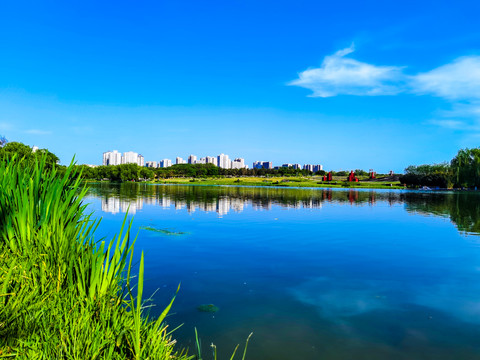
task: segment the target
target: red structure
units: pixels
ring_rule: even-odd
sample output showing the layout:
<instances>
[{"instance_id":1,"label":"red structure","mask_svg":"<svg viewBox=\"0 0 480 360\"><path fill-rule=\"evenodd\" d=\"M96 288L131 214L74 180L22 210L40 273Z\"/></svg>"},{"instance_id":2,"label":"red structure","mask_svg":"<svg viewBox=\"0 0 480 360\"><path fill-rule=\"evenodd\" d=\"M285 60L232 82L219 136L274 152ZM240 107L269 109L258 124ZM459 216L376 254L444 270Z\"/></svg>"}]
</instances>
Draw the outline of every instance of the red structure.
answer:
<instances>
[{"instance_id":1,"label":"red structure","mask_svg":"<svg viewBox=\"0 0 480 360\"><path fill-rule=\"evenodd\" d=\"M374 169L371 169L369 170L370 174L370 179L375 179L376 177L376 173L372 170Z\"/></svg>"},{"instance_id":2,"label":"red structure","mask_svg":"<svg viewBox=\"0 0 480 360\"><path fill-rule=\"evenodd\" d=\"M355 175L354 171L352 170L347 179L347 181L352 182L358 182L359 180Z\"/></svg>"},{"instance_id":3,"label":"red structure","mask_svg":"<svg viewBox=\"0 0 480 360\"><path fill-rule=\"evenodd\" d=\"M332 181L333 178L331 170L329 173L328 171L327 177L327 181Z\"/></svg>"}]
</instances>

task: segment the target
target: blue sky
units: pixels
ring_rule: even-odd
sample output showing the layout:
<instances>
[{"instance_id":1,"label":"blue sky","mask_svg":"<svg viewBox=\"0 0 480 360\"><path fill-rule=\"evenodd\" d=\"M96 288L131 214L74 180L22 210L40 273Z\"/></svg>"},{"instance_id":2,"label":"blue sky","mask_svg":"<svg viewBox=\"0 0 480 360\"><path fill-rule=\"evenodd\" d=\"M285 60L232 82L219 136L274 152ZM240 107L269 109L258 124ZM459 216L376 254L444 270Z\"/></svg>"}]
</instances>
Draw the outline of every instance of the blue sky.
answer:
<instances>
[{"instance_id":1,"label":"blue sky","mask_svg":"<svg viewBox=\"0 0 480 360\"><path fill-rule=\"evenodd\" d=\"M115 149L142 153L147 160L226 153L233 157L244 157L249 165L256 160L269 160L275 163L321 163L328 169L373 168L378 171L402 171L407 165L448 161L463 147L477 147L480 142L480 3L472 1L335 1L176 1L105 2L76 1L66 2L13 2L0 4L0 132L8 139L50 149L67 164L74 155L79 163L100 164L103 151Z\"/></svg>"}]
</instances>

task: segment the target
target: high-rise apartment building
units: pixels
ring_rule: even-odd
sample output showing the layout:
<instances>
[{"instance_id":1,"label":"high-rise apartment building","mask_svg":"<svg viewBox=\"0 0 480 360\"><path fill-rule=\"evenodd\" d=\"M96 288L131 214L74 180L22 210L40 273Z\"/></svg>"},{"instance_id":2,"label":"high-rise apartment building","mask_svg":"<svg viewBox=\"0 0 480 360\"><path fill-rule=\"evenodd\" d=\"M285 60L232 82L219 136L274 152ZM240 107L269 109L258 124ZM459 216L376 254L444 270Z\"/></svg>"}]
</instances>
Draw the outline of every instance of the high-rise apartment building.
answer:
<instances>
[{"instance_id":1,"label":"high-rise apartment building","mask_svg":"<svg viewBox=\"0 0 480 360\"><path fill-rule=\"evenodd\" d=\"M206 156L206 164L212 164L216 166L218 166L217 159L218 158L214 157Z\"/></svg>"},{"instance_id":2,"label":"high-rise apartment building","mask_svg":"<svg viewBox=\"0 0 480 360\"><path fill-rule=\"evenodd\" d=\"M197 160L197 156L195 155L190 155L188 158L188 164L195 164Z\"/></svg>"},{"instance_id":3,"label":"high-rise apartment building","mask_svg":"<svg viewBox=\"0 0 480 360\"><path fill-rule=\"evenodd\" d=\"M320 165L314 165L313 169L313 173L314 172L322 171L323 169L323 165L319 164Z\"/></svg>"},{"instance_id":4,"label":"high-rise apartment building","mask_svg":"<svg viewBox=\"0 0 480 360\"><path fill-rule=\"evenodd\" d=\"M273 165L272 162L264 161L255 161L253 164L253 168L258 169L263 169L261 168L268 169L273 169Z\"/></svg>"},{"instance_id":5,"label":"high-rise apartment building","mask_svg":"<svg viewBox=\"0 0 480 360\"><path fill-rule=\"evenodd\" d=\"M160 161L160 167L165 168L172 166L172 161L169 159L164 159Z\"/></svg>"},{"instance_id":6,"label":"high-rise apartment building","mask_svg":"<svg viewBox=\"0 0 480 360\"><path fill-rule=\"evenodd\" d=\"M293 168L297 170L301 170L302 168L300 164L295 164L294 163Z\"/></svg>"},{"instance_id":7,"label":"high-rise apartment building","mask_svg":"<svg viewBox=\"0 0 480 360\"><path fill-rule=\"evenodd\" d=\"M140 153L137 158L137 165L143 167L145 164L144 158Z\"/></svg>"},{"instance_id":8,"label":"high-rise apartment building","mask_svg":"<svg viewBox=\"0 0 480 360\"><path fill-rule=\"evenodd\" d=\"M222 167L220 168L230 169L231 167L231 161L229 158L229 156L222 153L223 154L218 155L217 158L217 166Z\"/></svg>"},{"instance_id":9,"label":"high-rise apartment building","mask_svg":"<svg viewBox=\"0 0 480 360\"><path fill-rule=\"evenodd\" d=\"M137 153L130 151L128 152L124 152L122 157L121 160L121 164L129 164L131 163L138 164L138 153Z\"/></svg>"},{"instance_id":10,"label":"high-rise apartment building","mask_svg":"<svg viewBox=\"0 0 480 360\"><path fill-rule=\"evenodd\" d=\"M157 168L158 166L157 162L155 161L147 161L145 164L146 167L153 168Z\"/></svg>"},{"instance_id":11,"label":"high-rise apartment building","mask_svg":"<svg viewBox=\"0 0 480 360\"><path fill-rule=\"evenodd\" d=\"M180 157L176 157L176 164L184 164L187 162L182 158Z\"/></svg>"},{"instance_id":12,"label":"high-rise apartment building","mask_svg":"<svg viewBox=\"0 0 480 360\"><path fill-rule=\"evenodd\" d=\"M114 151L108 151L103 153L103 164L104 166L111 165L120 165L121 163L122 156L121 155L117 150L112 150Z\"/></svg>"},{"instance_id":13,"label":"high-rise apartment building","mask_svg":"<svg viewBox=\"0 0 480 360\"><path fill-rule=\"evenodd\" d=\"M303 168L304 170L311 171L313 172L314 170L314 166L310 164L305 164Z\"/></svg>"},{"instance_id":14,"label":"high-rise apartment building","mask_svg":"<svg viewBox=\"0 0 480 360\"><path fill-rule=\"evenodd\" d=\"M231 168L234 169L239 169L246 168L246 166L243 158L235 158L231 163Z\"/></svg>"}]
</instances>

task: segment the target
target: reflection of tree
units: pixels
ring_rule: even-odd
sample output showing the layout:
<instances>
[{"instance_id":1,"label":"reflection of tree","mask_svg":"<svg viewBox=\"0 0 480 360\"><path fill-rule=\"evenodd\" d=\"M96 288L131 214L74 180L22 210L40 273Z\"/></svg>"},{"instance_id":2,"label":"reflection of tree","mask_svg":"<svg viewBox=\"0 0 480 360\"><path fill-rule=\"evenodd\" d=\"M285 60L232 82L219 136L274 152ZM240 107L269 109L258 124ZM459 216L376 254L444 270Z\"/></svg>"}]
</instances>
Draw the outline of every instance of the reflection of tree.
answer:
<instances>
[{"instance_id":1,"label":"reflection of tree","mask_svg":"<svg viewBox=\"0 0 480 360\"><path fill-rule=\"evenodd\" d=\"M113 204L111 208L118 209L117 202L112 199L118 199L123 204L121 208L126 208L129 204L140 210L143 202L160 206L174 206L179 209L186 208L192 211L199 209L206 211L216 211L221 215L231 210L241 212L245 206L250 205L255 208L268 210L274 205L292 208L320 208L325 203L335 203L356 206L368 205L373 206L380 202L384 202L390 205L405 204L407 211L449 217L457 226L459 230L469 232L480 232L480 195L472 192L442 193L431 192L427 193L411 191L376 191L318 189L298 189L262 187L233 187L211 186L155 185L132 183L111 184L107 183L91 184L90 194L99 198L106 204Z\"/></svg>"},{"instance_id":2,"label":"reflection of tree","mask_svg":"<svg viewBox=\"0 0 480 360\"><path fill-rule=\"evenodd\" d=\"M419 194L414 197L406 197L407 211L413 211L428 214L439 215L449 217L452 222L455 223L460 231L475 233L480 233L480 195L475 192L458 192L454 193L438 193Z\"/></svg>"}]
</instances>

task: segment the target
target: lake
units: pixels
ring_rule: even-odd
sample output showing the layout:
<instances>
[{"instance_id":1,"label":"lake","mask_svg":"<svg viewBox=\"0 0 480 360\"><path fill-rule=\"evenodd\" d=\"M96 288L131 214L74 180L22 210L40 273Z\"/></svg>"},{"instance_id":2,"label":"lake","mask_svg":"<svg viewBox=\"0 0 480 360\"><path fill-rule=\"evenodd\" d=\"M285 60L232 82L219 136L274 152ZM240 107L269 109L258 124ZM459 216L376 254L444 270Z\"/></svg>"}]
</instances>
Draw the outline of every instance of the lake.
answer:
<instances>
[{"instance_id":1,"label":"lake","mask_svg":"<svg viewBox=\"0 0 480 360\"><path fill-rule=\"evenodd\" d=\"M480 359L480 195L474 192L434 192L371 190L347 190L129 184L114 185L92 184L85 201L97 217L103 217L96 236L110 239L119 231L127 209L133 222L131 234L138 235L135 248L137 260L142 250L145 254L145 296L152 296L152 315L158 314L168 303L181 282L181 288L167 321L171 329L183 324L174 334L180 347L188 347L194 353L195 327L201 339L204 360L212 359L210 345L212 341L217 347L220 359L229 358L237 343L241 354L247 336L253 331L246 358L250 360L269 359ZM219 308L218 313L202 312L197 309L201 304L213 304Z\"/></svg>"}]
</instances>

